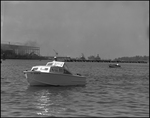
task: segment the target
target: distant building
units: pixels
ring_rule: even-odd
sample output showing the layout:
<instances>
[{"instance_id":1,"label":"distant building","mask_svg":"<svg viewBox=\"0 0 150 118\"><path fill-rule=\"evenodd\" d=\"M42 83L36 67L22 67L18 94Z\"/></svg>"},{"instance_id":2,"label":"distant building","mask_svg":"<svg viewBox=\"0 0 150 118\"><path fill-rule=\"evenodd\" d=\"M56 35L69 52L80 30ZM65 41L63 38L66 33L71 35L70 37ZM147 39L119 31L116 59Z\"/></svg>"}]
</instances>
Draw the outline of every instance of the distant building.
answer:
<instances>
[{"instance_id":1,"label":"distant building","mask_svg":"<svg viewBox=\"0 0 150 118\"><path fill-rule=\"evenodd\" d=\"M93 55L88 57L88 60L101 60L101 57L100 59L99 54L96 55L98 56L93 56Z\"/></svg>"},{"instance_id":2,"label":"distant building","mask_svg":"<svg viewBox=\"0 0 150 118\"><path fill-rule=\"evenodd\" d=\"M39 56L40 54L40 48L38 47L27 46L21 45L16 45L12 44L8 43L10 44L1 44L1 52L9 51L18 55L22 55L31 54L33 53Z\"/></svg>"}]
</instances>

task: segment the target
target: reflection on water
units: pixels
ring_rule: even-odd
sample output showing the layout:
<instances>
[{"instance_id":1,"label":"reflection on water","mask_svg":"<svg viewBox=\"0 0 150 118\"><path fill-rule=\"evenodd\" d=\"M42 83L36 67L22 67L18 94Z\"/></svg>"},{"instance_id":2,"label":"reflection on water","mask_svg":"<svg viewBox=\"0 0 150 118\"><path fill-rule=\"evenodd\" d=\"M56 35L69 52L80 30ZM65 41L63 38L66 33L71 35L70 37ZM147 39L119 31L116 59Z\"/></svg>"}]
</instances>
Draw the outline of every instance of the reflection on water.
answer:
<instances>
[{"instance_id":1,"label":"reflection on water","mask_svg":"<svg viewBox=\"0 0 150 118\"><path fill-rule=\"evenodd\" d=\"M75 92L81 91L84 87L31 87L30 85L26 91L26 96L31 96L31 98L34 102L33 101L33 105L37 110L36 114L38 115L51 116L62 114L62 113L67 111L69 109L66 106L70 104L71 105L70 103L73 99L73 94L74 96Z\"/></svg>"}]
</instances>

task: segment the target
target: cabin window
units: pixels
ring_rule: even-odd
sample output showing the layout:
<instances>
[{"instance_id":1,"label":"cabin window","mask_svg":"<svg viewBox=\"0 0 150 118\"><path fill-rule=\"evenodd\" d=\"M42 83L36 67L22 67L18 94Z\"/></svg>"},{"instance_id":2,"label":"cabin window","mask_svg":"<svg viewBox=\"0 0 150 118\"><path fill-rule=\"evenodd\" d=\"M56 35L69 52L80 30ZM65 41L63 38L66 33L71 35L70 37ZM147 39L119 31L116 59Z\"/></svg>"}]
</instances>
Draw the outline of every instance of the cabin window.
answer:
<instances>
[{"instance_id":1,"label":"cabin window","mask_svg":"<svg viewBox=\"0 0 150 118\"><path fill-rule=\"evenodd\" d=\"M59 71L58 68L53 68L55 67L51 68L51 71L54 72L58 72Z\"/></svg>"},{"instance_id":2,"label":"cabin window","mask_svg":"<svg viewBox=\"0 0 150 118\"><path fill-rule=\"evenodd\" d=\"M57 68L54 69L56 70L54 71L59 72L59 69Z\"/></svg>"},{"instance_id":3,"label":"cabin window","mask_svg":"<svg viewBox=\"0 0 150 118\"><path fill-rule=\"evenodd\" d=\"M33 68L32 71L34 71L38 70L38 68Z\"/></svg>"},{"instance_id":4,"label":"cabin window","mask_svg":"<svg viewBox=\"0 0 150 118\"><path fill-rule=\"evenodd\" d=\"M42 68L39 70L45 70L45 71L49 69L47 68Z\"/></svg>"},{"instance_id":5,"label":"cabin window","mask_svg":"<svg viewBox=\"0 0 150 118\"><path fill-rule=\"evenodd\" d=\"M52 67L51 70L51 72L63 73L64 71L64 69L62 68L56 67Z\"/></svg>"},{"instance_id":6,"label":"cabin window","mask_svg":"<svg viewBox=\"0 0 150 118\"><path fill-rule=\"evenodd\" d=\"M59 72L63 72L63 69L61 68L59 68Z\"/></svg>"},{"instance_id":7,"label":"cabin window","mask_svg":"<svg viewBox=\"0 0 150 118\"><path fill-rule=\"evenodd\" d=\"M52 66L53 63L48 63L47 66Z\"/></svg>"}]
</instances>

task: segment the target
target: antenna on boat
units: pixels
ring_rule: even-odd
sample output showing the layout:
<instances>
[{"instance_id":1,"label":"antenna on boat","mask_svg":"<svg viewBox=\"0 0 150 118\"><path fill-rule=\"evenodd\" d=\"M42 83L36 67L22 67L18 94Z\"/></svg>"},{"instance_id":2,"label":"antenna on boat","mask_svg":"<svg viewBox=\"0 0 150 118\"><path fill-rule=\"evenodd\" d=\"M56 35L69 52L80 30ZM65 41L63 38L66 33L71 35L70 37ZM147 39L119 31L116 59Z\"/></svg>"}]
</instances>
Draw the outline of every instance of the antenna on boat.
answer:
<instances>
[{"instance_id":1,"label":"antenna on boat","mask_svg":"<svg viewBox=\"0 0 150 118\"><path fill-rule=\"evenodd\" d=\"M54 56L58 56L58 52L56 52L53 48L53 52L54 51L56 55Z\"/></svg>"}]
</instances>

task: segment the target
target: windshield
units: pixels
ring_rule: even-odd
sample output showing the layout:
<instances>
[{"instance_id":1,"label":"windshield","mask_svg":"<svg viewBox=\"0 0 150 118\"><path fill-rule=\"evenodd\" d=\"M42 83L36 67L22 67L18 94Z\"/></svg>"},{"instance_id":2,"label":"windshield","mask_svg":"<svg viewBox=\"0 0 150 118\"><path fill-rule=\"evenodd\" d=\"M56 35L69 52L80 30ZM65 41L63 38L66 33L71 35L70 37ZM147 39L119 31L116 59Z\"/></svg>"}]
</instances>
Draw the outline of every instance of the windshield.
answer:
<instances>
[{"instance_id":1,"label":"windshield","mask_svg":"<svg viewBox=\"0 0 150 118\"><path fill-rule=\"evenodd\" d=\"M69 70L68 66L65 64L64 67L65 69Z\"/></svg>"},{"instance_id":2,"label":"windshield","mask_svg":"<svg viewBox=\"0 0 150 118\"><path fill-rule=\"evenodd\" d=\"M48 66L52 66L53 63L51 62L46 65Z\"/></svg>"}]
</instances>

